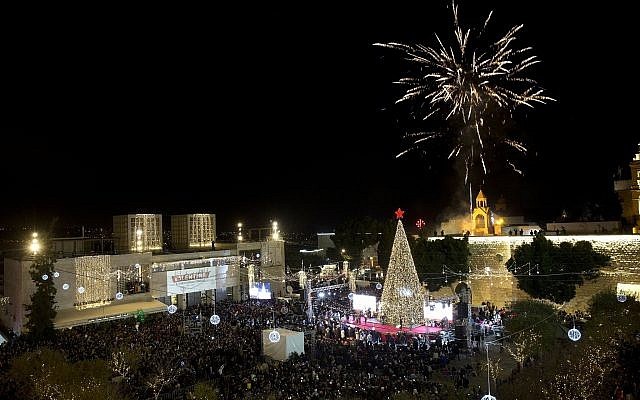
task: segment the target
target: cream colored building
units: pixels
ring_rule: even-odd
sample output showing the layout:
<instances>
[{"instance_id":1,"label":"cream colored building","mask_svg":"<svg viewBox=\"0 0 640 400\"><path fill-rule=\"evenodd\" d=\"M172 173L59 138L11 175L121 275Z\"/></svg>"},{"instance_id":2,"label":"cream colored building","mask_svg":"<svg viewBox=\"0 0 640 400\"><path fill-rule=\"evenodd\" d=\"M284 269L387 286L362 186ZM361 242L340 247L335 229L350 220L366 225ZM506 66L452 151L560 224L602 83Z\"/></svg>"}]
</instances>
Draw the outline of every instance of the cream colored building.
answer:
<instances>
[{"instance_id":1,"label":"cream colored building","mask_svg":"<svg viewBox=\"0 0 640 400\"><path fill-rule=\"evenodd\" d=\"M162 214L129 214L127 215L119 215L113 217L113 232L115 247L116 251L122 253L156 251L162 250L163 246L162 223Z\"/></svg>"},{"instance_id":2,"label":"cream colored building","mask_svg":"<svg viewBox=\"0 0 640 400\"><path fill-rule=\"evenodd\" d=\"M216 237L216 218L215 214L186 214L182 215L171 215L171 236L172 248L178 250L209 250L213 249L213 243Z\"/></svg>"},{"instance_id":3,"label":"cream colored building","mask_svg":"<svg viewBox=\"0 0 640 400\"><path fill-rule=\"evenodd\" d=\"M113 319L130 317L139 310L149 313L166 312L168 305L175 304L178 309L215 300L230 299L237 301L248 298L249 289L245 254L252 252L260 255L256 268L260 268L262 281L270 282L274 297L285 293L285 273L284 242L280 240L270 240L263 242L239 243L236 248L227 250L166 254L154 254L150 251L111 255L96 255L58 259L47 277L55 285L57 292L55 300L58 313L54 321L56 329ZM29 272L34 259L30 256L5 258L4 295L9 297L10 301L0 316L3 325L20 335L28 317L23 306L30 303L30 297L36 289Z\"/></svg>"}]
</instances>

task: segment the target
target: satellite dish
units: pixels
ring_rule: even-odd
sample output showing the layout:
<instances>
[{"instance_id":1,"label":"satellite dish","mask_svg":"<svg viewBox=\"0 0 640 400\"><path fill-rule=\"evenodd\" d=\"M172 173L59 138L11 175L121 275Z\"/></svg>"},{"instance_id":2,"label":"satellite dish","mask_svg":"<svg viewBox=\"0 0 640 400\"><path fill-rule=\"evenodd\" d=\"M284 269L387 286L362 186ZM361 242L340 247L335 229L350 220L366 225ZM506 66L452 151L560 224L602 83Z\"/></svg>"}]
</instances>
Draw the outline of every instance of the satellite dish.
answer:
<instances>
[{"instance_id":1,"label":"satellite dish","mask_svg":"<svg viewBox=\"0 0 640 400\"><path fill-rule=\"evenodd\" d=\"M293 288L289 285L286 286L286 291L288 294L292 294L293 292Z\"/></svg>"}]
</instances>

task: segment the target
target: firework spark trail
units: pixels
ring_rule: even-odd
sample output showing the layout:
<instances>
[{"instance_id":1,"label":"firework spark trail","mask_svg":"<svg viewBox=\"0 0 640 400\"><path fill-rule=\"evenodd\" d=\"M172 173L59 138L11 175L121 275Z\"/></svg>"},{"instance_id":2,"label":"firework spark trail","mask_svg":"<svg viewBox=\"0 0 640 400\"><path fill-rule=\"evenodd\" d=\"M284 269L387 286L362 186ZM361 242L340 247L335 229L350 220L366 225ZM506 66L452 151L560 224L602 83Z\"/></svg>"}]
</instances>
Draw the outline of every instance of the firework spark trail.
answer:
<instances>
[{"instance_id":1,"label":"firework spark trail","mask_svg":"<svg viewBox=\"0 0 640 400\"><path fill-rule=\"evenodd\" d=\"M394 42L373 44L402 52L406 61L417 67L415 75L400 78L395 83L403 87L404 93L395 102L418 102L422 119L427 120L437 118L454 123L455 131L446 130L440 135L433 135L413 141L398 157L418 148L430 139L449 137L454 141L449 157L464 158L466 170L465 185L474 161L478 158L486 175L485 150L494 148L496 144L504 144L524 154L528 150L522 143L492 134L492 121L500 121L500 113L512 113L519 105L533 108L535 104L543 104L554 99L545 95L544 91L535 80L522 75L532 66L540 62L535 55L529 54L533 47L515 48L515 43L523 25L516 25L496 41L487 46L475 45L484 35L493 13L489 14L483 25L477 32L471 29L463 29L459 21L458 6L452 2L454 46L448 47L436 33L437 46L433 47L420 44L406 44ZM518 173L523 173L509 160L509 165Z\"/></svg>"},{"instance_id":2,"label":"firework spark trail","mask_svg":"<svg viewBox=\"0 0 640 400\"><path fill-rule=\"evenodd\" d=\"M515 165L514 163L509 160L507 160L508 165L517 173L521 175L523 175L523 174L522 170L518 169Z\"/></svg>"}]
</instances>

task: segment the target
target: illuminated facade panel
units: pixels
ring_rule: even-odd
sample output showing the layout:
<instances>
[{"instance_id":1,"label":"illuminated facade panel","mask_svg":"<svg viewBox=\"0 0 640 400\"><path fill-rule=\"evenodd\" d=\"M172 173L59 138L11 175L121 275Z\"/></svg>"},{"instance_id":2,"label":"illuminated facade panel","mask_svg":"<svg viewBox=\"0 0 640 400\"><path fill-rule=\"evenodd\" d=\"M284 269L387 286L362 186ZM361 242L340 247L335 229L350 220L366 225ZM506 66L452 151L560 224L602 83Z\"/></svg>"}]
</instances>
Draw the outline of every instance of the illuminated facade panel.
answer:
<instances>
[{"instance_id":1,"label":"illuminated facade panel","mask_svg":"<svg viewBox=\"0 0 640 400\"><path fill-rule=\"evenodd\" d=\"M162 215L158 214L129 214L125 215L114 216L113 219L115 246L118 251L123 253L134 252L141 252L162 250Z\"/></svg>"},{"instance_id":2,"label":"illuminated facade panel","mask_svg":"<svg viewBox=\"0 0 640 400\"><path fill-rule=\"evenodd\" d=\"M74 259L75 263L76 291L75 289L76 305L79 308L86 308L99 306L110 302L114 296L114 291L111 276L111 255L99 255L95 256L78 257Z\"/></svg>"},{"instance_id":3,"label":"illuminated facade panel","mask_svg":"<svg viewBox=\"0 0 640 400\"><path fill-rule=\"evenodd\" d=\"M212 249L216 234L216 223L215 214L186 214L184 215L171 215L171 222L172 246L174 249L187 250L208 250Z\"/></svg>"}]
</instances>

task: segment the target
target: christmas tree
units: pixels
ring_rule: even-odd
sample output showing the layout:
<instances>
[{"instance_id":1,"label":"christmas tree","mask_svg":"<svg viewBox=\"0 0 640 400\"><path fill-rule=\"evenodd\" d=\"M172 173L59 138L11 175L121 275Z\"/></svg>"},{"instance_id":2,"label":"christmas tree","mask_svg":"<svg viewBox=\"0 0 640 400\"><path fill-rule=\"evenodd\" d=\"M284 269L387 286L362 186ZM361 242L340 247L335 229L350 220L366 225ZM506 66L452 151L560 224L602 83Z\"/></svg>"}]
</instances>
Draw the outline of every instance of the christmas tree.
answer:
<instances>
[{"instance_id":1,"label":"christmas tree","mask_svg":"<svg viewBox=\"0 0 640 400\"><path fill-rule=\"evenodd\" d=\"M381 301L382 310L386 323L397 325L401 324L405 326L422 323L424 319L424 296L422 287L419 280L401 219L403 211L399 210L395 212L398 217L397 229L392 248Z\"/></svg>"}]
</instances>

